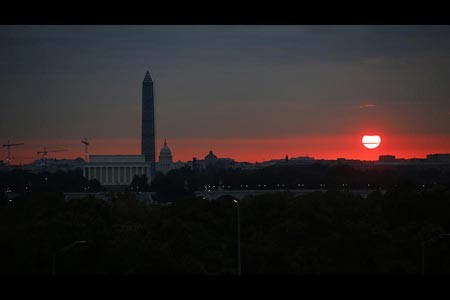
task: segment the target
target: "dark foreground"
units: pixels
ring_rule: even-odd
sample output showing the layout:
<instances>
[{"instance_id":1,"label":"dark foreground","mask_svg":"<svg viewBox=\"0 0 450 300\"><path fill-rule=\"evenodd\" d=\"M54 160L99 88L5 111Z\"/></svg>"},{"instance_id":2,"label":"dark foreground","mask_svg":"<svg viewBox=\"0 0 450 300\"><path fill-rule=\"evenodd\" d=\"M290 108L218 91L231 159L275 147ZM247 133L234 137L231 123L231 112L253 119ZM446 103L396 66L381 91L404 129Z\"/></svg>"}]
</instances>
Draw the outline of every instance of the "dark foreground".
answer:
<instances>
[{"instance_id":1,"label":"dark foreground","mask_svg":"<svg viewBox=\"0 0 450 300\"><path fill-rule=\"evenodd\" d=\"M126 194L116 196L110 201L89 198L65 201L62 193L41 191L20 194L12 202L3 196L0 208L0 274L52 274L52 258L55 253L55 274L91 274L120 275L165 274L230 275L237 273L237 204L230 199L211 201L188 197L180 197L170 205L145 204ZM365 199L354 195L340 192L314 193L301 196L280 193L247 198L240 202L242 275L266 274L327 275L393 274L398 275L421 274L423 264L426 274L450 274L450 237L444 236L427 244L422 261L422 243L450 231L450 191L444 186L425 190L418 185L404 183L388 190L385 195L374 192ZM80 240L88 241L61 252L64 247Z\"/></svg>"}]
</instances>

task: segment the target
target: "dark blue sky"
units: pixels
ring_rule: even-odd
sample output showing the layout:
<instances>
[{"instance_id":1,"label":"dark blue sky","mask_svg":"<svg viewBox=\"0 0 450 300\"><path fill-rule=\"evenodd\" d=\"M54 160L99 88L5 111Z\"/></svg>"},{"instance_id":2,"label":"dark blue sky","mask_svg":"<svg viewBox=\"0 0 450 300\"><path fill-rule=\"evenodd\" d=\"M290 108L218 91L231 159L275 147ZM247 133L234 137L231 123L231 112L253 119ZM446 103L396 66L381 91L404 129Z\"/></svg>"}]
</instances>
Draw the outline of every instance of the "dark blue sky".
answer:
<instances>
[{"instance_id":1,"label":"dark blue sky","mask_svg":"<svg viewBox=\"0 0 450 300\"><path fill-rule=\"evenodd\" d=\"M97 138L140 138L141 81L149 69L155 83L158 136L176 139L263 139L353 134L364 130L378 129L393 135L450 135L450 26L178 26L0 26L0 106L0 139L76 139L86 136Z\"/></svg>"}]
</instances>

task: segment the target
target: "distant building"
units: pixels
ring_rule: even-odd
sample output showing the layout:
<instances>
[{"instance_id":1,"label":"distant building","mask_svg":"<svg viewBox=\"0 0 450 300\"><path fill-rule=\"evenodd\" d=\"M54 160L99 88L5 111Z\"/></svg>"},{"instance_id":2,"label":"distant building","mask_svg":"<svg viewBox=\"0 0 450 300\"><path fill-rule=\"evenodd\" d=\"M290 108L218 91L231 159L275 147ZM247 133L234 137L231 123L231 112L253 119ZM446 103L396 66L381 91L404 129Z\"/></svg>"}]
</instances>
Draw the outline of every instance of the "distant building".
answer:
<instances>
[{"instance_id":1,"label":"distant building","mask_svg":"<svg viewBox=\"0 0 450 300\"><path fill-rule=\"evenodd\" d=\"M199 170L199 167L196 157L193 157L192 163L191 168L192 166L193 171L195 171ZM189 162L188 163L189 165Z\"/></svg>"},{"instance_id":2,"label":"distant building","mask_svg":"<svg viewBox=\"0 0 450 300\"><path fill-rule=\"evenodd\" d=\"M297 164L309 164L314 163L315 159L313 157L303 156L301 157L292 158L291 157L290 162Z\"/></svg>"},{"instance_id":3,"label":"distant building","mask_svg":"<svg viewBox=\"0 0 450 300\"><path fill-rule=\"evenodd\" d=\"M230 158L219 158L214 154L212 150L210 150L208 154L204 157L204 160L199 160L194 157L192 161L188 161L185 165L191 166L190 167L194 170L198 170L207 168L211 167L226 168L236 165L236 161L234 159Z\"/></svg>"},{"instance_id":4,"label":"distant building","mask_svg":"<svg viewBox=\"0 0 450 300\"><path fill-rule=\"evenodd\" d=\"M151 177L151 162L147 162L144 155L90 155L90 162L84 165L83 174L88 180L95 179L99 181L101 185L107 186L130 185L135 175L146 175L149 180Z\"/></svg>"},{"instance_id":5,"label":"distant building","mask_svg":"<svg viewBox=\"0 0 450 300\"><path fill-rule=\"evenodd\" d=\"M379 161L382 162L394 162L396 161L396 157L393 155L380 155L379 157Z\"/></svg>"},{"instance_id":6,"label":"distant building","mask_svg":"<svg viewBox=\"0 0 450 300\"><path fill-rule=\"evenodd\" d=\"M218 158L218 164L222 167L229 167L236 164L236 161L234 159L230 158Z\"/></svg>"},{"instance_id":7,"label":"distant building","mask_svg":"<svg viewBox=\"0 0 450 300\"><path fill-rule=\"evenodd\" d=\"M155 154L156 150L155 133L155 116L154 95L153 82L151 77L148 71L147 71L144 79L142 85L142 115L141 150L141 154L145 156L145 161L151 163L151 171L153 175L156 169Z\"/></svg>"},{"instance_id":8,"label":"distant building","mask_svg":"<svg viewBox=\"0 0 450 300\"><path fill-rule=\"evenodd\" d=\"M428 154L427 157L427 161L434 162L450 162L450 153L446 153L448 154Z\"/></svg>"},{"instance_id":9,"label":"distant building","mask_svg":"<svg viewBox=\"0 0 450 300\"><path fill-rule=\"evenodd\" d=\"M83 168L83 175L88 179L97 179L103 185L129 185L133 179L135 175L141 175L145 174L150 181L156 173L155 150L155 112L154 101L153 80L147 70L142 85L141 146L141 155L90 155L90 161L85 164Z\"/></svg>"},{"instance_id":10,"label":"distant building","mask_svg":"<svg viewBox=\"0 0 450 300\"><path fill-rule=\"evenodd\" d=\"M173 160L170 148L167 146L167 142L165 138L163 147L161 149L158 162L156 166L156 170L165 174L166 173L173 168Z\"/></svg>"},{"instance_id":11,"label":"distant building","mask_svg":"<svg viewBox=\"0 0 450 300\"><path fill-rule=\"evenodd\" d=\"M335 160L319 160L323 163L333 165L353 165L351 166L360 165L362 162L360 160L354 159L338 158Z\"/></svg>"},{"instance_id":12,"label":"distant building","mask_svg":"<svg viewBox=\"0 0 450 300\"><path fill-rule=\"evenodd\" d=\"M39 171L37 172L44 171L49 172L64 171L81 170L86 162L81 158L69 159L44 158L46 159L40 159L36 160L32 163L21 166L22 169L32 171Z\"/></svg>"},{"instance_id":13,"label":"distant building","mask_svg":"<svg viewBox=\"0 0 450 300\"><path fill-rule=\"evenodd\" d=\"M216 164L217 164L218 160L217 156L213 154L213 152L211 149L208 154L205 156L204 160L205 166L212 166Z\"/></svg>"},{"instance_id":14,"label":"distant building","mask_svg":"<svg viewBox=\"0 0 450 300\"><path fill-rule=\"evenodd\" d=\"M169 171L172 170L176 169L181 168L186 165L185 164L185 163L180 161L174 162L170 148L168 147L166 139L165 139L163 147L161 149L159 157L158 163L156 163L156 171L165 174Z\"/></svg>"},{"instance_id":15,"label":"distant building","mask_svg":"<svg viewBox=\"0 0 450 300\"><path fill-rule=\"evenodd\" d=\"M258 164L258 163L240 162L239 162L229 167L233 169L251 170L259 169L261 168Z\"/></svg>"}]
</instances>

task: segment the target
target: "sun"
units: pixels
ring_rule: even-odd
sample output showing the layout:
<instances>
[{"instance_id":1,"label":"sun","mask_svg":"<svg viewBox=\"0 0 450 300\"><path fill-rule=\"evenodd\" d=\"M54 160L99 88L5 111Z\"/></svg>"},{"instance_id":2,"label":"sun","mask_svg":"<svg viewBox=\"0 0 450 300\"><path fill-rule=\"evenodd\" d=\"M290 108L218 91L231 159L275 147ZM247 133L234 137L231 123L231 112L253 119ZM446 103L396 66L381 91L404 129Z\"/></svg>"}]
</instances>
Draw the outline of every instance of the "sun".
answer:
<instances>
[{"instance_id":1,"label":"sun","mask_svg":"<svg viewBox=\"0 0 450 300\"><path fill-rule=\"evenodd\" d=\"M362 138L362 142L365 147L369 149L374 149L378 147L380 145L381 141L381 137L377 135L372 136L366 135L365 134Z\"/></svg>"}]
</instances>

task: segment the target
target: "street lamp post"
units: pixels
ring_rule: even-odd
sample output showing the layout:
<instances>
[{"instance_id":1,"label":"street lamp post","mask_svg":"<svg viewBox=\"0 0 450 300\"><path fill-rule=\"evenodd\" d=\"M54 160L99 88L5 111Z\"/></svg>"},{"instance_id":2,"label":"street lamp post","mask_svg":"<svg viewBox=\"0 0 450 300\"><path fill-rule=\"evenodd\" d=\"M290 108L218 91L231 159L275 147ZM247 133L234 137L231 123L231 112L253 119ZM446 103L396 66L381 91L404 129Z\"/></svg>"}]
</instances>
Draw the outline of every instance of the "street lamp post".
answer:
<instances>
[{"instance_id":1,"label":"street lamp post","mask_svg":"<svg viewBox=\"0 0 450 300\"><path fill-rule=\"evenodd\" d=\"M241 273L241 261L240 242L240 209L239 202L236 198L234 201L237 205L236 204L237 210L237 262L237 273L240 277Z\"/></svg>"},{"instance_id":2,"label":"street lamp post","mask_svg":"<svg viewBox=\"0 0 450 300\"><path fill-rule=\"evenodd\" d=\"M55 276L56 272L56 257L57 255L62 253L77 245L78 244L82 244L87 242L84 240L80 240L82 241L76 241L68 245L54 253L52 259L52 275Z\"/></svg>"},{"instance_id":3,"label":"street lamp post","mask_svg":"<svg viewBox=\"0 0 450 300\"><path fill-rule=\"evenodd\" d=\"M433 242L445 236L450 236L450 233L442 233L444 234L439 234L439 235L430 239L426 241L422 240L422 275L426 274L425 273L425 248Z\"/></svg>"}]
</instances>

